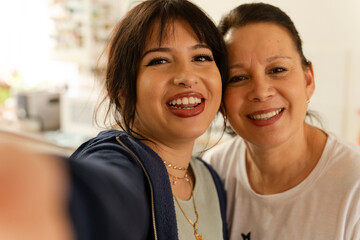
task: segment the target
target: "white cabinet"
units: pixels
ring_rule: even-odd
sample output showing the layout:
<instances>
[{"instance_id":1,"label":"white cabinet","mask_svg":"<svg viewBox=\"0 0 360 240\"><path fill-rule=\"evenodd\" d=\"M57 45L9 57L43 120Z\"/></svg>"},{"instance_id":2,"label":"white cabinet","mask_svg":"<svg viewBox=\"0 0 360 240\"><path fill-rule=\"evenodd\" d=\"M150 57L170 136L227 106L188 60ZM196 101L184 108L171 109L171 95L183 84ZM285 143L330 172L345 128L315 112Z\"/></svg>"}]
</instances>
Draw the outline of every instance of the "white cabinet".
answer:
<instances>
[{"instance_id":1,"label":"white cabinet","mask_svg":"<svg viewBox=\"0 0 360 240\"><path fill-rule=\"evenodd\" d=\"M85 68L93 69L97 66L99 58L105 47L110 33L117 21L121 18L127 7L128 6L123 3L127 1L111 0L49 0L49 17L52 21L52 27L51 36L53 45L52 58L54 60L74 62Z\"/></svg>"}]
</instances>

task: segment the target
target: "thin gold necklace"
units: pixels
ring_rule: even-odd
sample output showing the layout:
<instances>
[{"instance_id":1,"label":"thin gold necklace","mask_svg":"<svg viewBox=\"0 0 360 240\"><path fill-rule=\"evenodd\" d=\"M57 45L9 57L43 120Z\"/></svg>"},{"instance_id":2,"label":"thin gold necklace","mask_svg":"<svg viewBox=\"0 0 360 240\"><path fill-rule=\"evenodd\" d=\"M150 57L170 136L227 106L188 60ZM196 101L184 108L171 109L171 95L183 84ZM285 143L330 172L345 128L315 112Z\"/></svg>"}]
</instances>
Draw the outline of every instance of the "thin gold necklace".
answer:
<instances>
[{"instance_id":1,"label":"thin gold necklace","mask_svg":"<svg viewBox=\"0 0 360 240\"><path fill-rule=\"evenodd\" d=\"M196 218L195 222L192 221L186 214L179 202L177 197L173 194L174 197L180 209L185 217L188 221L193 227L194 229L194 233L196 240L203 240L202 235L198 233L197 224L199 219L199 215L196 207L195 198L192 189L191 194L193 202L193 204L195 212ZM190 184L191 186L191 183Z\"/></svg>"},{"instance_id":2,"label":"thin gold necklace","mask_svg":"<svg viewBox=\"0 0 360 240\"><path fill-rule=\"evenodd\" d=\"M173 181L171 183L174 185L176 185L178 180L184 180L188 182L190 181L189 178L187 171L183 177L178 177L174 175L173 175L168 172L168 174Z\"/></svg>"},{"instance_id":3,"label":"thin gold necklace","mask_svg":"<svg viewBox=\"0 0 360 240\"><path fill-rule=\"evenodd\" d=\"M179 167L170 163L166 162L168 161L163 160L163 164L164 163L166 167L174 169L174 170L187 171L188 168L184 167Z\"/></svg>"}]
</instances>

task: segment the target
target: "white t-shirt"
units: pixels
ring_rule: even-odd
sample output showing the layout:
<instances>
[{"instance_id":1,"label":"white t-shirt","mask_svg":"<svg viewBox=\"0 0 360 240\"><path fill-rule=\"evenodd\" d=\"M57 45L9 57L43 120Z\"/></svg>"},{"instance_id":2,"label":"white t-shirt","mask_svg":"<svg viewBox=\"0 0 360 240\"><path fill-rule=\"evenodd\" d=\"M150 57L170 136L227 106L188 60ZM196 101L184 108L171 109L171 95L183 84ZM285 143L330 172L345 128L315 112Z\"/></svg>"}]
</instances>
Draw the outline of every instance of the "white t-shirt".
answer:
<instances>
[{"instance_id":1,"label":"white t-shirt","mask_svg":"<svg viewBox=\"0 0 360 240\"><path fill-rule=\"evenodd\" d=\"M227 194L227 214L229 234L231 240L320 240L360 240L360 147L345 143L333 135L329 134L325 148L317 165L305 180L293 188L281 193L270 195L261 195L254 192L249 184L245 164L245 144L240 137L236 137L210 150L204 155L204 159L212 165L222 178Z\"/></svg>"}]
</instances>

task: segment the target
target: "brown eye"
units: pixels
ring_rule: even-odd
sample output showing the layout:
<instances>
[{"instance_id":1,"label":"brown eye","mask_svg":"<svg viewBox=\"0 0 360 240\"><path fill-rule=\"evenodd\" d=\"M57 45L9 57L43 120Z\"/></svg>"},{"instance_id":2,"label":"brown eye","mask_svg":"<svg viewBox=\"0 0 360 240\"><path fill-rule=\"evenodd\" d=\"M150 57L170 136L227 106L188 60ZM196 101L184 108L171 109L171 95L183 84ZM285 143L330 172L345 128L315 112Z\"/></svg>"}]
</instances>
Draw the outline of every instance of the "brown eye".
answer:
<instances>
[{"instance_id":1,"label":"brown eye","mask_svg":"<svg viewBox=\"0 0 360 240\"><path fill-rule=\"evenodd\" d=\"M241 75L236 75L238 76L234 76L229 79L229 83L233 83L240 82L249 78L245 77L247 76Z\"/></svg>"},{"instance_id":2,"label":"brown eye","mask_svg":"<svg viewBox=\"0 0 360 240\"><path fill-rule=\"evenodd\" d=\"M195 57L194 56L194 61L204 62L206 61L210 62L214 61L212 56L210 55L199 55Z\"/></svg>"},{"instance_id":3,"label":"brown eye","mask_svg":"<svg viewBox=\"0 0 360 240\"><path fill-rule=\"evenodd\" d=\"M282 73L288 70L282 67L275 67L277 68L273 68L267 73L270 74L275 74Z\"/></svg>"},{"instance_id":4,"label":"brown eye","mask_svg":"<svg viewBox=\"0 0 360 240\"><path fill-rule=\"evenodd\" d=\"M168 63L168 60L164 58L155 58L151 60L150 60L148 64L144 66L150 66L159 65L163 64Z\"/></svg>"}]
</instances>

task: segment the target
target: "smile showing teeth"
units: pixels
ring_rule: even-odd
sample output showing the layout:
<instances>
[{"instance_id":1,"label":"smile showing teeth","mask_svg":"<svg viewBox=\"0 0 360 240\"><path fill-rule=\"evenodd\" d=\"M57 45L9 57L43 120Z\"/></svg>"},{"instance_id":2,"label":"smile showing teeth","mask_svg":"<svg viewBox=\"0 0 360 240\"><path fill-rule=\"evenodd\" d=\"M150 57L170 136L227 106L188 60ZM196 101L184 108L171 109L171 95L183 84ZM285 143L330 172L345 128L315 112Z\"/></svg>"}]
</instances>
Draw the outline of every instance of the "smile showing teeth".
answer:
<instances>
[{"instance_id":1,"label":"smile showing teeth","mask_svg":"<svg viewBox=\"0 0 360 240\"><path fill-rule=\"evenodd\" d=\"M187 97L179 98L175 99L168 103L169 106L176 108L190 109L196 106L202 102L201 98L194 97L190 96L192 97Z\"/></svg>"},{"instance_id":2,"label":"smile showing teeth","mask_svg":"<svg viewBox=\"0 0 360 240\"><path fill-rule=\"evenodd\" d=\"M262 114L250 115L247 116L251 119L258 120L267 120L282 112L285 109L283 108L281 109L280 109L270 112Z\"/></svg>"}]
</instances>

